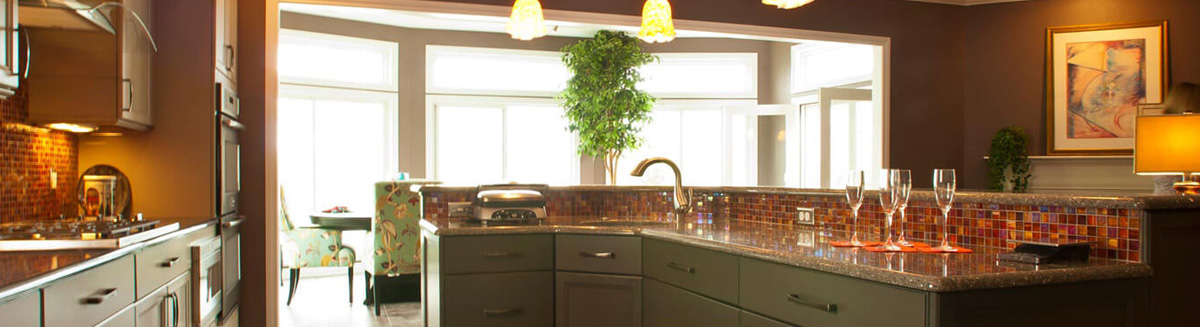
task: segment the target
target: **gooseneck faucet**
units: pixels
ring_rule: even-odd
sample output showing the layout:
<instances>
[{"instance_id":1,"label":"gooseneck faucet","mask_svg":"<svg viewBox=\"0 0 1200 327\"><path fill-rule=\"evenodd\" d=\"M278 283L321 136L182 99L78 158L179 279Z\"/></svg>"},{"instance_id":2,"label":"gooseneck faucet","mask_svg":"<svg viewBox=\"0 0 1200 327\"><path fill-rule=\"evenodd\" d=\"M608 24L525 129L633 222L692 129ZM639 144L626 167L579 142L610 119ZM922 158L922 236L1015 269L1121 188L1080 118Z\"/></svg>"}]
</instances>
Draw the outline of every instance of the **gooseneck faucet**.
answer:
<instances>
[{"instance_id":1,"label":"gooseneck faucet","mask_svg":"<svg viewBox=\"0 0 1200 327\"><path fill-rule=\"evenodd\" d=\"M637 164L637 165L631 173L631 176L639 177L643 176L647 168L652 165L658 163L663 163L669 166L673 171L675 178L675 183L673 192L674 208L674 212L677 220L682 221L682 217L691 212L692 208L692 190L687 190L686 195L682 183L681 173L677 165L669 159L662 157L652 157L644 160Z\"/></svg>"}]
</instances>

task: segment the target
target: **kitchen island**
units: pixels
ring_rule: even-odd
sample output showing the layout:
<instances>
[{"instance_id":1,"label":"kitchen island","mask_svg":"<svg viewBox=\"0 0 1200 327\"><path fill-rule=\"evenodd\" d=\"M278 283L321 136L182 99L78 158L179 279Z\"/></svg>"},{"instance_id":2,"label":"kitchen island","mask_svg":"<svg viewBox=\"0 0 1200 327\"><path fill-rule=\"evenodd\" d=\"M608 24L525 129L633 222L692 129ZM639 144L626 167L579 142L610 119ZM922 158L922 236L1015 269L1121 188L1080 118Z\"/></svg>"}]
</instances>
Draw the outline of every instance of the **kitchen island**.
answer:
<instances>
[{"instance_id":1,"label":"kitchen island","mask_svg":"<svg viewBox=\"0 0 1200 327\"><path fill-rule=\"evenodd\" d=\"M775 326L852 326L875 325L906 326L956 326L998 322L1029 325L1078 324L1090 325L1135 326L1147 324L1147 286L1153 270L1146 264L1097 258L1081 263L1037 266L996 261L996 250L984 249L969 254L875 253L861 249L832 247L828 242L842 239L842 233L817 228L778 224L700 219L679 224L589 217L557 217L538 224L489 227L459 219L428 219L421 221L425 254L424 293L428 326L463 326L472 324L540 326L588 325L603 316L641 325L748 326L766 321ZM605 264L638 266L615 273L603 270ZM603 304L587 300L607 297L613 300ZM581 260L588 263L582 269L571 264ZM494 283L522 286L514 290ZM507 298L518 293L524 302ZM474 285L465 290L454 284Z\"/></svg>"}]
</instances>

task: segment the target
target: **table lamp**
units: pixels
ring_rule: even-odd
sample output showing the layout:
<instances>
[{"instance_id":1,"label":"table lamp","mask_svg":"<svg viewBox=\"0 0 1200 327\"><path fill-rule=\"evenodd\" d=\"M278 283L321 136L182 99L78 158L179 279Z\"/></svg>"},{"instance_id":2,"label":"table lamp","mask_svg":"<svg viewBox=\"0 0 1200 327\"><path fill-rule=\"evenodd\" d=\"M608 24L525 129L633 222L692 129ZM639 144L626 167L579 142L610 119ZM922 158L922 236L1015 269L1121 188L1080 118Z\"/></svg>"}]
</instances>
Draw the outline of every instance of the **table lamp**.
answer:
<instances>
[{"instance_id":1,"label":"table lamp","mask_svg":"<svg viewBox=\"0 0 1200 327\"><path fill-rule=\"evenodd\" d=\"M1180 182L1175 183L1174 188L1179 194L1192 195L1200 194L1200 182L1196 173L1200 171L1200 114L1179 114L1171 115L1137 116L1136 123L1134 166L1136 175L1184 175Z\"/></svg>"}]
</instances>

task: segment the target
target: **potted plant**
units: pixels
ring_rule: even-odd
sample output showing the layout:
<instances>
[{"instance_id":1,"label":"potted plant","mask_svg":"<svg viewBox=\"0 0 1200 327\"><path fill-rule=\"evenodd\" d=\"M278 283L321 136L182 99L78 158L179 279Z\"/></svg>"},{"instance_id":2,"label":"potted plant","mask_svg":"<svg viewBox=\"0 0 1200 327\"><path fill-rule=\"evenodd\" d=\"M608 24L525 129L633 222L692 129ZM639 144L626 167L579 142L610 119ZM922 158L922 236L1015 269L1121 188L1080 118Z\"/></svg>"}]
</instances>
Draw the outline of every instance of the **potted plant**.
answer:
<instances>
[{"instance_id":1,"label":"potted plant","mask_svg":"<svg viewBox=\"0 0 1200 327\"><path fill-rule=\"evenodd\" d=\"M992 140L987 162L989 170L989 189L1010 192L1023 192L1027 190L1030 176L1030 163L1027 150L1028 136L1020 126L1011 126L1000 129Z\"/></svg>"},{"instance_id":2,"label":"potted plant","mask_svg":"<svg viewBox=\"0 0 1200 327\"><path fill-rule=\"evenodd\" d=\"M593 37L562 48L563 61L572 74L558 98L568 120L568 130L577 134L579 139L578 150L580 154L604 159L604 164L610 185L616 184L617 162L624 151L638 148L642 140L639 135L641 125L650 120L649 114L656 99L644 91L637 89L636 84L643 80L637 68L657 60L656 56L643 52L634 37L615 31L600 31Z\"/></svg>"}]
</instances>

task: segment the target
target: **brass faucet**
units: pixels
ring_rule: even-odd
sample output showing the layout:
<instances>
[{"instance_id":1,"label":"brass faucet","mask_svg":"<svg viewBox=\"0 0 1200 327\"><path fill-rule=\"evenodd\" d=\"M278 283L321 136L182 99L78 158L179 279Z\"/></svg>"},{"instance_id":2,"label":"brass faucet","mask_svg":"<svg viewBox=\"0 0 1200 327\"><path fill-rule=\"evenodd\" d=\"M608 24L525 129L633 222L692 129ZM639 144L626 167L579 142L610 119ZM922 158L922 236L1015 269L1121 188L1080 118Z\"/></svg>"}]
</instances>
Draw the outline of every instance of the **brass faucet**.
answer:
<instances>
[{"instance_id":1,"label":"brass faucet","mask_svg":"<svg viewBox=\"0 0 1200 327\"><path fill-rule=\"evenodd\" d=\"M682 184L681 173L677 165L669 159L662 157L652 157L644 160L637 164L630 176L640 177L644 174L647 168L652 165L658 163L663 163L669 166L673 170L675 178L675 183L673 193L675 219L682 220L683 216L691 212L692 208L692 190L687 190L686 196Z\"/></svg>"}]
</instances>

